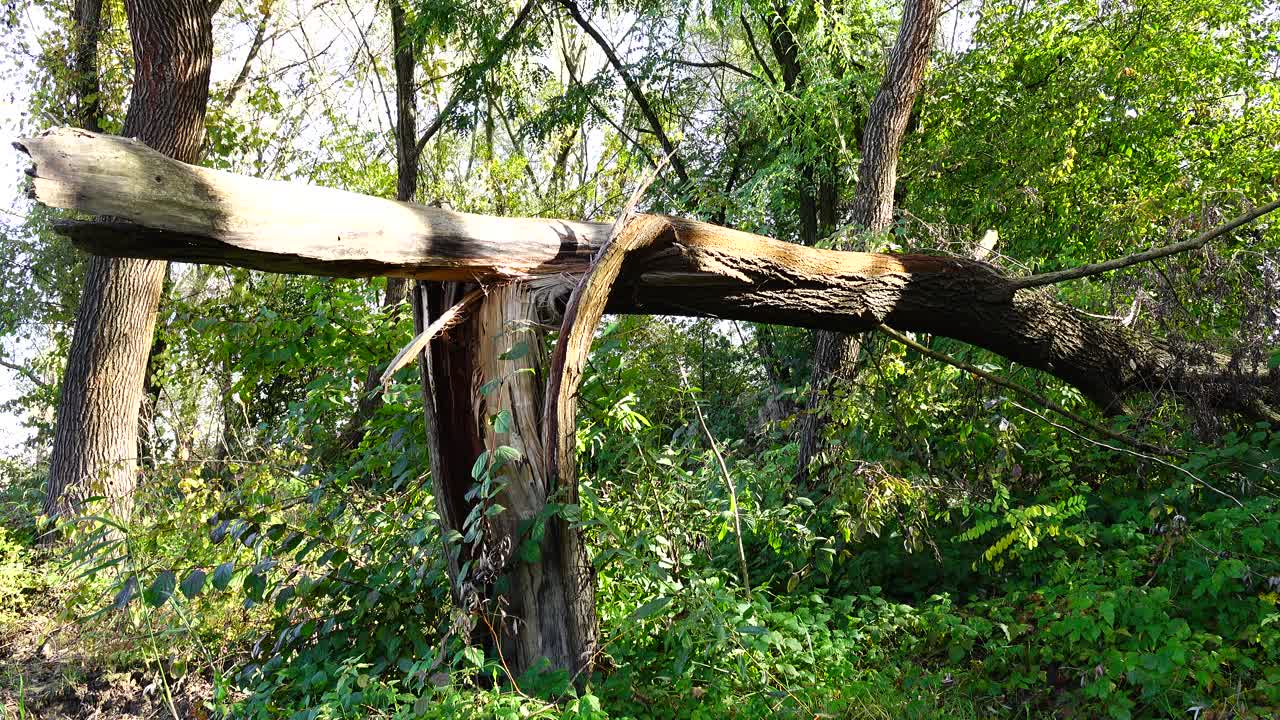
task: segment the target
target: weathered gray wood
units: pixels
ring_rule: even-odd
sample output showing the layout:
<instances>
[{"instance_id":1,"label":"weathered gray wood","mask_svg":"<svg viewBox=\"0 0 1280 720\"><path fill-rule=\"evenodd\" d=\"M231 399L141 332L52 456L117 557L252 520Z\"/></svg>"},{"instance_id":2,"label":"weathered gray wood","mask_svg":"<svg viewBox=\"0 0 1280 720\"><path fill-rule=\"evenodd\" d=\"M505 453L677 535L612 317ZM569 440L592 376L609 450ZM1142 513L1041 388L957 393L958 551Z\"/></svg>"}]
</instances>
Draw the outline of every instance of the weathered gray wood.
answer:
<instances>
[{"instance_id":1,"label":"weathered gray wood","mask_svg":"<svg viewBox=\"0 0 1280 720\"><path fill-rule=\"evenodd\" d=\"M1115 412L1126 395L1158 390L1171 391L1226 410L1279 421L1280 392L1266 368L1236 366L1219 356L1195 360L1178 357L1160 342L1126 328L1085 316L1037 290L1011 290L1010 279L986 264L963 258L833 251L803 246L701 222L663 217L670 226L670 241L627 255L609 296L608 312L715 317L847 332L871 330L884 322L899 330L931 333L967 342L1066 380L1103 407ZM265 181L182 165L150 153L135 143L73 130L61 130L19 143L36 159L36 196L44 203L88 212L113 214L147 227L99 223L71 226L67 231L84 247L95 253L246 266L269 271L346 276L392 275L433 279L472 279L488 284L514 279L580 274L588 270L591 254L607 241L610 225L557 220L515 219L468 215L309 186Z\"/></svg>"},{"instance_id":2,"label":"weathered gray wood","mask_svg":"<svg viewBox=\"0 0 1280 720\"><path fill-rule=\"evenodd\" d=\"M68 230L84 248L96 253L163 259L185 259L183 251L195 252L195 262L210 259L209 247L220 257L244 259L248 265L266 270L342 276L391 275L441 280L492 280L583 269L593 246L607 238L609 225L558 220L482 216L422 206L321 187L259 179L177 162L134 140L63 127L14 144L33 158L33 198L47 205L136 223L148 229L186 235L165 240L153 233L132 237L118 224L99 233L84 226Z\"/></svg>"}]
</instances>

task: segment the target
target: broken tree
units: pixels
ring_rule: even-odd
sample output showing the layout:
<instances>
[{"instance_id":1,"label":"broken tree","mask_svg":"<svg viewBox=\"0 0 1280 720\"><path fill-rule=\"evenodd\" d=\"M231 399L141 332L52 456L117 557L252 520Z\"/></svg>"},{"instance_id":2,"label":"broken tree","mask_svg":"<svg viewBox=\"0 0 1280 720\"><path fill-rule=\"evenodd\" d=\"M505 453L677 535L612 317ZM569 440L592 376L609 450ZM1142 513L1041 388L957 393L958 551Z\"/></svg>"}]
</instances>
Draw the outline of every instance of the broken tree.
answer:
<instances>
[{"instance_id":1,"label":"broken tree","mask_svg":"<svg viewBox=\"0 0 1280 720\"><path fill-rule=\"evenodd\" d=\"M501 644L519 654L517 672L539 656L574 672L592 666L596 638L590 567L578 536L564 517L545 514L546 504L576 502L573 407L583 357L601 312L640 313L725 318L851 332L881 327L940 335L970 343L1066 380L1107 411L1117 411L1128 396L1158 389L1206 398L1224 410L1274 421L1280 393L1273 370L1232 366L1225 357L1210 356L1188 364L1158 340L1078 312L1038 289L1055 278L1010 278L982 262L952 257L843 252L806 247L686 219L641 214L620 225L616 238L609 224L471 215L322 188L257 179L181 164L130 140L64 128L18 143L33 158L33 194L44 204L117 219L66 223L61 230L94 254L234 265L272 271L349 277L386 276L472 282L489 295L464 328L450 332L448 343L474 343L473 361L487 367L458 366L436 341L428 352L435 376L461 378L428 409L467 429L469 441L454 444L456 457L432 459L461 465L488 451L474 485L500 475L497 502L507 509L490 522L471 516L485 539L458 561L513 580L507 613L516 620ZM533 326L537 304L520 287L547 296L571 291L542 409L499 397L481 403L488 380L542 367L539 361L488 341L521 319ZM1272 202L1180 248L1193 247L1278 207ZM434 319L461 299L438 297L427 303ZM444 514L446 529L468 530L468 517ZM520 450L519 459L497 457L502 444ZM1071 273L1068 278L1110 269L1118 263ZM534 540L535 553L515 552L525 540Z\"/></svg>"}]
</instances>

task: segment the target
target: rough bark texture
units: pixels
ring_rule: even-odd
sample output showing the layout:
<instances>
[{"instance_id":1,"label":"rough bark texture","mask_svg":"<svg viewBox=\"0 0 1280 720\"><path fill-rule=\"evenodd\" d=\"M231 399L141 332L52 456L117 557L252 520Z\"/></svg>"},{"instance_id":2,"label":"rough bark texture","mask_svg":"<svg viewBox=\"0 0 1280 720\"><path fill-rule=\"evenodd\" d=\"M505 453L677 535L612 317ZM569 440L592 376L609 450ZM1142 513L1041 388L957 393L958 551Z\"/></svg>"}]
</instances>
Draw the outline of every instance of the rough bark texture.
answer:
<instances>
[{"instance_id":1,"label":"rough bark texture","mask_svg":"<svg viewBox=\"0 0 1280 720\"><path fill-rule=\"evenodd\" d=\"M1207 358L1196 367L1183 368L1161 344L1121 327L1079 314L1035 289L1019 289L984 263L957 258L834 251L800 246L700 222L667 218L678 231L676 242L629 257L610 300L609 311L715 317L850 332L867 331L883 320L899 330L929 332L970 342L1070 381L1105 406L1134 390L1161 387L1183 394L1203 395L1206 383L1235 391L1214 390L1220 407L1258 416L1260 402L1275 407L1278 395L1263 372L1230 370L1223 358ZM377 272L404 277L456 279L461 273L487 284L540 276L546 284L586 270L593 252L608 240L611 225L560 220L466 215L320 188L259 181L197 168L211 184L191 184L156 195L155 204L128 204L153 171L175 172L127 141L66 130L22 142L36 160L35 194L48 205L84 210L107 206L131 220L183 227L188 231L95 223L72 226L68 231L92 252L237 265L275 271L347 276ZM355 240L324 230L288 230L277 215L290 215L295 205L316 209L369 232ZM108 174L81 176L74 174L112 156L102 146L129 146ZM246 183L254 183L259 192L240 204ZM376 231L378 217L386 217L388 228ZM1089 338L1083 347L1072 338Z\"/></svg>"},{"instance_id":2,"label":"rough bark texture","mask_svg":"<svg viewBox=\"0 0 1280 720\"><path fill-rule=\"evenodd\" d=\"M892 226L893 200L899 151L915 99L922 84L930 53L940 5L939 0L907 0L900 29L879 89L870 109L861 144L862 158L850 222L872 233L884 232ZM816 334L808 403L801 421L797 472L803 483L807 480L811 462L819 448L826 413L825 408L834 385L852 375L851 362L856 359L859 339L840 333L823 331Z\"/></svg>"},{"instance_id":3,"label":"rough bark texture","mask_svg":"<svg viewBox=\"0 0 1280 720\"><path fill-rule=\"evenodd\" d=\"M128 515L135 481L138 446L138 421L144 377L165 270L164 262L96 257L89 264L61 391L45 506L47 513L62 515L74 510L87 497L99 494L109 497L119 514ZM128 0L126 4L136 67L132 95L123 134L140 139L158 151L184 162L195 161L201 144L212 52L211 8L208 3L189 0Z\"/></svg>"},{"instance_id":4,"label":"rough bark texture","mask_svg":"<svg viewBox=\"0 0 1280 720\"><path fill-rule=\"evenodd\" d=\"M610 298L609 312L718 317L852 333L868 331L883 323L900 330L928 333L961 340L1066 380L1104 409L1116 409L1124 397L1140 392L1165 391L1199 398L1222 409L1254 417L1268 417L1280 398L1276 372L1260 368L1233 368L1223 355L1192 361L1175 356L1164 343L1111 322L1088 317L1038 291L1010 288L1010 280L985 263L960 258L832 251L804 247L690 221L667 218L676 232L672 245L629 258Z\"/></svg>"}]
</instances>

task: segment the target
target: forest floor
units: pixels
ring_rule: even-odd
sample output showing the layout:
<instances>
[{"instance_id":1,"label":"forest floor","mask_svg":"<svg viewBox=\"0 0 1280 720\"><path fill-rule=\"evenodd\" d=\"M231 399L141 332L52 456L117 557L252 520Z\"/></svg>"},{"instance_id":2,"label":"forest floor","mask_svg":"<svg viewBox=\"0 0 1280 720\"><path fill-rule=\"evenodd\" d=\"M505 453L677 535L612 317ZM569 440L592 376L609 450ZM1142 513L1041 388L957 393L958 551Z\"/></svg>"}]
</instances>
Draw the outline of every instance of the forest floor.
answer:
<instances>
[{"instance_id":1,"label":"forest floor","mask_svg":"<svg viewBox=\"0 0 1280 720\"><path fill-rule=\"evenodd\" d=\"M0 613L0 720L145 720L176 717L185 720L205 720L208 716L205 707L212 694L212 685L205 677L192 673L175 680L161 681L154 662L150 668L126 662L104 664L99 639L86 637L85 629L73 620L60 619L56 613L61 604L54 592L28 598L19 616Z\"/></svg>"}]
</instances>

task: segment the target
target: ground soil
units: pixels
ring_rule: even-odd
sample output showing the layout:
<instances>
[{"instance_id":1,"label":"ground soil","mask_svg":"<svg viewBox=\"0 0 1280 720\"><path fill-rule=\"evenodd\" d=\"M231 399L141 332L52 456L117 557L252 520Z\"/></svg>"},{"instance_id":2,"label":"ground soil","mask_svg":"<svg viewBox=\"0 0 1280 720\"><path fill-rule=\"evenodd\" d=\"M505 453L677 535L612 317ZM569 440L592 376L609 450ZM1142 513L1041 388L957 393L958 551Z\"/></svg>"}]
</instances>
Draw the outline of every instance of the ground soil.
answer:
<instances>
[{"instance_id":1,"label":"ground soil","mask_svg":"<svg viewBox=\"0 0 1280 720\"><path fill-rule=\"evenodd\" d=\"M84 629L43 612L34 603L0 625L0 720L146 720L155 719L204 720L211 717L205 706L212 694L212 687L208 680L197 675L161 679L160 670L165 662L144 664L136 667L103 667L101 656L91 660L84 655Z\"/></svg>"}]
</instances>

